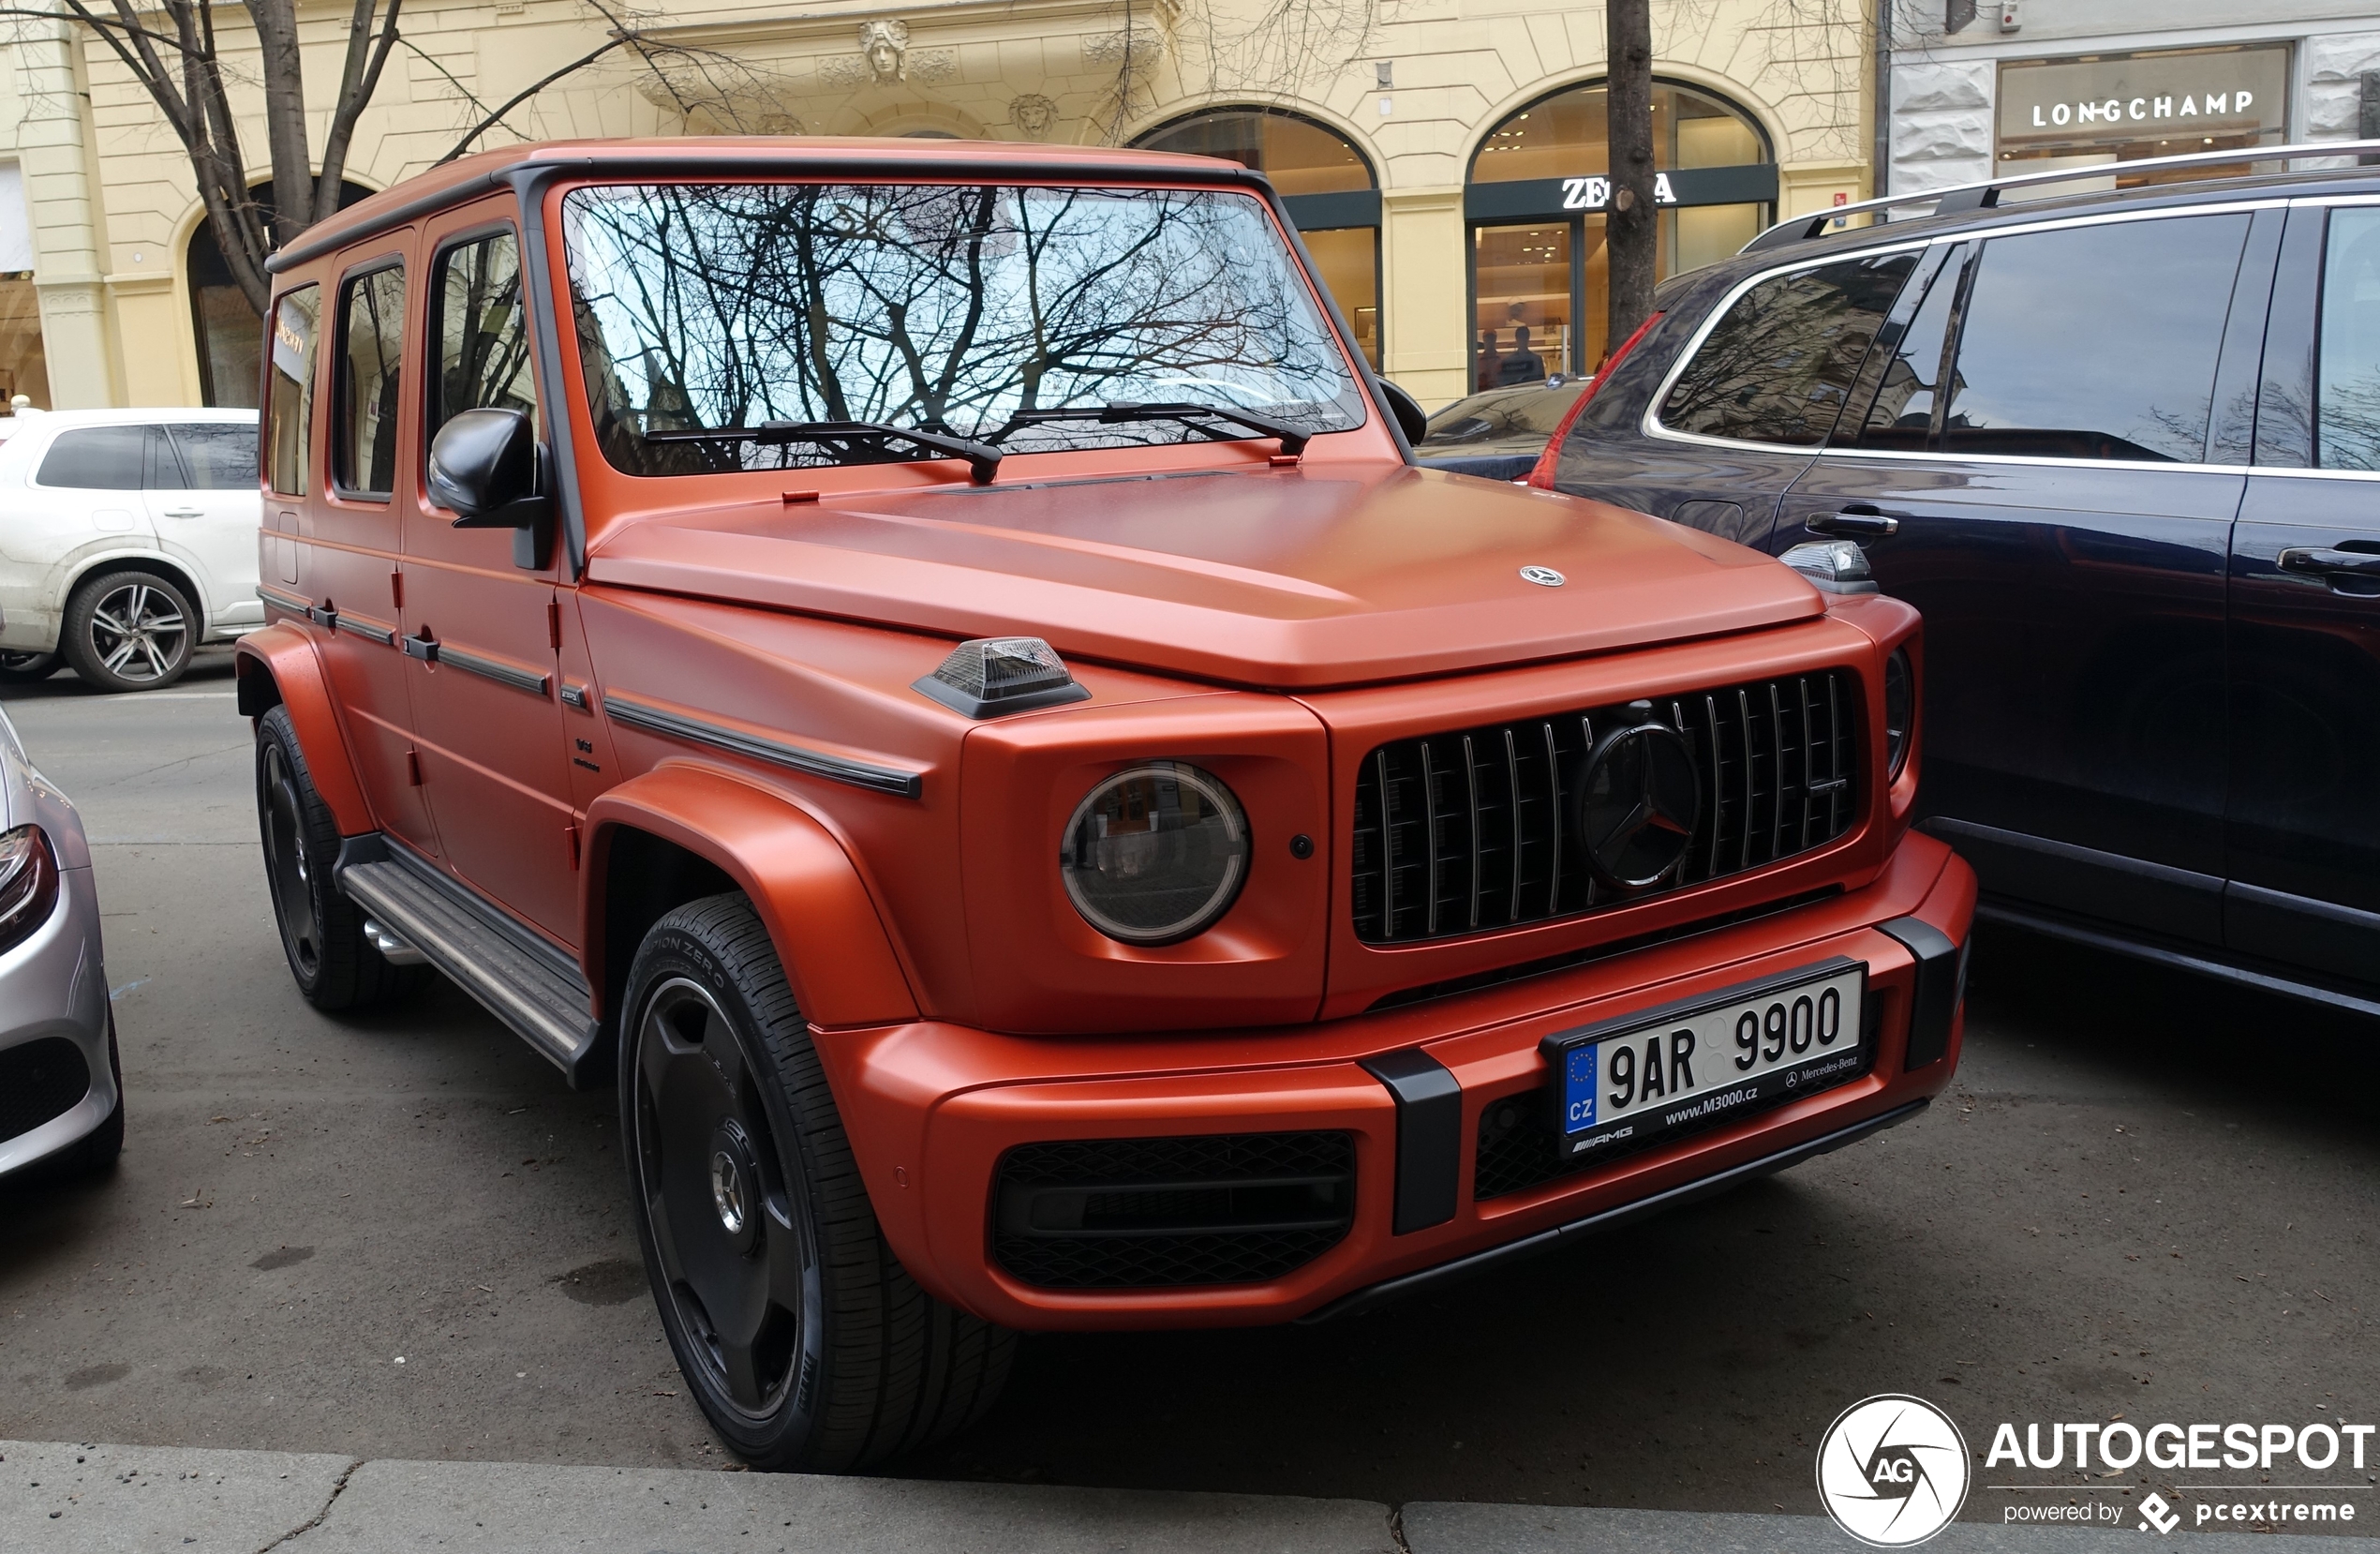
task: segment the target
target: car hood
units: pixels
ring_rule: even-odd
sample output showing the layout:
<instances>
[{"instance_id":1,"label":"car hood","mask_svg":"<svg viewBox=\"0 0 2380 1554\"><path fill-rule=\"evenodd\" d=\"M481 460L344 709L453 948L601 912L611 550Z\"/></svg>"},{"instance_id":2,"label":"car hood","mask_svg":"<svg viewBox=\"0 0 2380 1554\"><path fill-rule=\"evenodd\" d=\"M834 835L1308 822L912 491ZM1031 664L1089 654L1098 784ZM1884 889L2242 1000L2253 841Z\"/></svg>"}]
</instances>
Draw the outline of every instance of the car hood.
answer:
<instances>
[{"instance_id":1,"label":"car hood","mask_svg":"<svg viewBox=\"0 0 2380 1554\"><path fill-rule=\"evenodd\" d=\"M806 505L751 504L647 516L602 534L588 564L588 581L817 613L961 637L1041 635L1064 652L1237 685L1300 690L1458 672L1771 626L1822 614L1822 596L1796 574L1762 554L1636 513L1549 492L1400 466L1340 470L1326 465L1250 472L1213 471L867 494ZM1545 587L1523 579L1522 568L1552 568L1566 583Z\"/></svg>"}]
</instances>

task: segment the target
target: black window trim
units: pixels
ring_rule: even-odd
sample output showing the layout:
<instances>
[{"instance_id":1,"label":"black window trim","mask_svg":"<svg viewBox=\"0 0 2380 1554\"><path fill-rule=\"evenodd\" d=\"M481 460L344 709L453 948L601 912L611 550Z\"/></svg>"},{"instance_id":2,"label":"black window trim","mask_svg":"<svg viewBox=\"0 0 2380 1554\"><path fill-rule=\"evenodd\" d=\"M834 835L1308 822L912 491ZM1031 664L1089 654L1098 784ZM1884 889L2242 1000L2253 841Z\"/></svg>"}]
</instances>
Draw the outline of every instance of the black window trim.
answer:
<instances>
[{"instance_id":1,"label":"black window trim","mask_svg":"<svg viewBox=\"0 0 2380 1554\"><path fill-rule=\"evenodd\" d=\"M547 397L534 342L535 328L529 298L530 279L519 220L510 213L438 238L427 261L424 304L424 357L419 409L424 435L420 440L418 478L425 479L429 444L439 427L436 414L439 374L431 370L428 356L442 328L442 267L452 251L502 235L513 236L522 285L521 308L532 339L529 363L537 386L541 429Z\"/></svg>"},{"instance_id":2,"label":"black window trim","mask_svg":"<svg viewBox=\"0 0 2380 1554\"><path fill-rule=\"evenodd\" d=\"M325 449L325 490L338 501L385 507L393 506L395 492L379 493L351 488L345 485L338 468L337 439L343 435L348 388L340 363L345 354L348 305L353 287L378 274L393 269L402 272L407 268L407 254L402 249L382 253L342 271L337 277L331 334L331 432L333 441ZM405 343L401 334L399 344L399 372L405 371Z\"/></svg>"},{"instance_id":3,"label":"black window trim","mask_svg":"<svg viewBox=\"0 0 2380 1554\"><path fill-rule=\"evenodd\" d=\"M1658 416L1671 391L1718 323L1752 287L1792 274L1894 252L2087 226L2259 211L2314 202L2280 197L2060 217L2013 225L1981 227L1810 257L1756 272L1731 287L1708 312L1673 363L1647 404L1640 423L1640 434L1651 439L1730 449L1754 449L1827 458L1880 459L1959 464L2167 471L2210 471L2234 474L2288 472L2243 464L2118 459L2088 459L2062 456L1867 449L1781 444L1688 432L1663 426ZM2380 478L2380 471L2359 472L2366 478ZM1947 339L1956 339L1956 320Z\"/></svg>"}]
</instances>

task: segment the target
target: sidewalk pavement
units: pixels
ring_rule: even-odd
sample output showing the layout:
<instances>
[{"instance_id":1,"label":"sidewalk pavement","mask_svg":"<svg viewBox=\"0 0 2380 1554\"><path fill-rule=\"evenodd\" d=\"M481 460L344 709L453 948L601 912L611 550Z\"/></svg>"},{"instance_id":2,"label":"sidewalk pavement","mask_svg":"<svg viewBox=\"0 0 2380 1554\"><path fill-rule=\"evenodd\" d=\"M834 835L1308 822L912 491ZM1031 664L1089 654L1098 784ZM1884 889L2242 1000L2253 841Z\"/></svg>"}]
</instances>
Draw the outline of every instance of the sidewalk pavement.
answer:
<instances>
[{"instance_id":1,"label":"sidewalk pavement","mask_svg":"<svg viewBox=\"0 0 2380 1554\"><path fill-rule=\"evenodd\" d=\"M1859 1547L1823 1518L1415 1502L1400 1508L1350 1500L492 1463L361 1460L335 1456L0 1441L0 1549L44 1554L372 1554L437 1549L511 1554L1851 1554ZM2140 1533L1959 1523L1925 1547L1932 1554L2145 1554ZM2358 1538L2182 1532L2189 1554L2380 1554L2380 1542Z\"/></svg>"}]
</instances>

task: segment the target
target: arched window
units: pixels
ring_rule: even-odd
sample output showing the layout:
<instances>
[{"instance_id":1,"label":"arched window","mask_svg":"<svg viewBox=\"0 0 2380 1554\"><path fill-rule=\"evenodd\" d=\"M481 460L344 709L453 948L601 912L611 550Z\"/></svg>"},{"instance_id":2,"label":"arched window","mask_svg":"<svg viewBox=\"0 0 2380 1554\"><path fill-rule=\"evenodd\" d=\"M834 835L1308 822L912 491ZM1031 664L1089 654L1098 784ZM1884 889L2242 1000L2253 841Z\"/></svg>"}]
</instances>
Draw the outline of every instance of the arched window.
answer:
<instances>
[{"instance_id":1,"label":"arched window","mask_svg":"<svg viewBox=\"0 0 2380 1554\"><path fill-rule=\"evenodd\" d=\"M1607 88L1599 82L1563 90L1514 112L1490 131L1475 155L1465 194L1470 228L1475 389L1596 369L1611 343L1604 338L1608 301L1602 212L1608 201ZM1713 95L1673 83L1655 82L1653 100L1660 276L1695 268L1734 252L1763 227L1777 196L1777 170L1766 138L1749 115Z\"/></svg>"},{"instance_id":2,"label":"arched window","mask_svg":"<svg viewBox=\"0 0 2380 1554\"><path fill-rule=\"evenodd\" d=\"M1140 148L1225 158L1265 173L1281 195L1331 292L1355 332L1361 350L1376 369L1380 362L1379 295L1379 197L1374 170L1360 150L1336 131L1302 116L1274 109L1235 108L1204 112L1158 127L1134 142Z\"/></svg>"},{"instance_id":3,"label":"arched window","mask_svg":"<svg viewBox=\"0 0 2380 1554\"><path fill-rule=\"evenodd\" d=\"M192 303L202 404L212 406L256 408L258 403L262 322L237 284L216 241L211 223L203 218L190 235L186 253L186 272ZM368 197L372 191L353 182L342 182L341 208ZM260 184L251 189L251 196L269 208L270 184Z\"/></svg>"}]
</instances>

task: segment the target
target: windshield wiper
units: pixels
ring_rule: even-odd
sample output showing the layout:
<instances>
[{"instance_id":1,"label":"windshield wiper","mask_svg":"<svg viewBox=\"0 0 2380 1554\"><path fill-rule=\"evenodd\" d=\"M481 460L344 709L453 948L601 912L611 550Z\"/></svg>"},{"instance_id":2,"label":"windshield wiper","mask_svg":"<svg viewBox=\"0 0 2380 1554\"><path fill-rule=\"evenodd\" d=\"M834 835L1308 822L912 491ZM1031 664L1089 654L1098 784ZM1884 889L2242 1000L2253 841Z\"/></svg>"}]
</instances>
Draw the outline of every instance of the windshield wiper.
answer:
<instances>
[{"instance_id":1,"label":"windshield wiper","mask_svg":"<svg viewBox=\"0 0 2380 1554\"><path fill-rule=\"evenodd\" d=\"M1004 455L997 447L951 435L862 421L769 422L751 427L666 429L644 433L647 441L751 441L763 446L781 446L796 442L819 444L832 448L860 442L903 441L936 454L967 460L974 482L984 486L993 481Z\"/></svg>"},{"instance_id":2,"label":"windshield wiper","mask_svg":"<svg viewBox=\"0 0 2380 1554\"><path fill-rule=\"evenodd\" d=\"M1277 439L1284 456L1301 455L1310 440L1310 434L1277 419L1238 409L1190 402L1119 402L1098 407L1062 408L1019 411L997 436L1004 437L1016 426L1049 422L1093 420L1105 425L1160 420L1217 420L1258 435Z\"/></svg>"}]
</instances>

